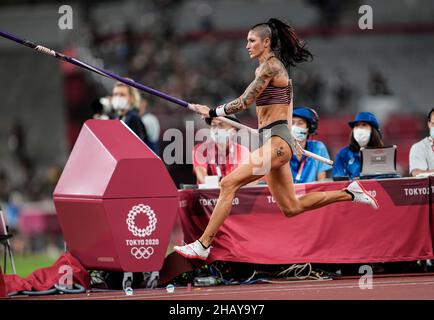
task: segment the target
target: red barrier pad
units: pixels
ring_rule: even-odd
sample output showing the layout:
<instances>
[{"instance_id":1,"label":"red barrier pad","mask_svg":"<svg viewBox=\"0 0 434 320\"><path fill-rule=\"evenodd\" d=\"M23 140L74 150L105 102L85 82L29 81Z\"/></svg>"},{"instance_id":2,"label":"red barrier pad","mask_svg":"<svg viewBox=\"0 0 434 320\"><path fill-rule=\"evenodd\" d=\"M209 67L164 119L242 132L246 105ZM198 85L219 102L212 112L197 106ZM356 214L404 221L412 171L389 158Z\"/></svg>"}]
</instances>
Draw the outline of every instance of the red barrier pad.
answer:
<instances>
[{"instance_id":1,"label":"red barrier pad","mask_svg":"<svg viewBox=\"0 0 434 320\"><path fill-rule=\"evenodd\" d=\"M0 298L6 297L6 291L4 278L1 266L0 269Z\"/></svg>"},{"instance_id":2,"label":"red barrier pad","mask_svg":"<svg viewBox=\"0 0 434 320\"><path fill-rule=\"evenodd\" d=\"M93 269L136 272L155 271L162 267L179 203L177 190L162 161L121 121L113 120L88 120L83 126L54 192L54 202L63 234L70 252L88 269Z\"/></svg>"},{"instance_id":3,"label":"red barrier pad","mask_svg":"<svg viewBox=\"0 0 434 320\"><path fill-rule=\"evenodd\" d=\"M208 262L218 260L266 264L315 263L357 263L403 261L433 258L433 248L429 218L429 179L389 179L376 181L371 180L363 182L365 188L373 194L380 203L381 209L377 211L367 206L346 202L337 203L287 219L279 210L267 187L254 187L241 189L236 196L231 214L216 235ZM185 241L190 242L198 238L206 226L218 197L219 190L183 190L181 194L181 208L180 212ZM308 192L342 189L348 184L343 182L329 182L300 185L296 186L297 194L302 195Z\"/></svg>"}]
</instances>

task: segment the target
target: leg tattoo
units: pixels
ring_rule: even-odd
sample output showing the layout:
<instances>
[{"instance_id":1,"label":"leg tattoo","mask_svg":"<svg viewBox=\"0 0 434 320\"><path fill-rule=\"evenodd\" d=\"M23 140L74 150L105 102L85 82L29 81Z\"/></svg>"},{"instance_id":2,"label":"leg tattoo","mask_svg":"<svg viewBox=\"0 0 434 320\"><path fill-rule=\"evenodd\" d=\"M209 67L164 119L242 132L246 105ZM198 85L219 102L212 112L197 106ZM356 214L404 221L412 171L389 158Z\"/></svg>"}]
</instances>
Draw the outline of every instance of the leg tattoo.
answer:
<instances>
[{"instance_id":1,"label":"leg tattoo","mask_svg":"<svg viewBox=\"0 0 434 320\"><path fill-rule=\"evenodd\" d=\"M209 246L211 244L215 236L215 234L211 234L210 236L209 234L207 241L208 239Z\"/></svg>"},{"instance_id":2,"label":"leg tattoo","mask_svg":"<svg viewBox=\"0 0 434 320\"><path fill-rule=\"evenodd\" d=\"M280 157L284 155L283 147L278 147L280 148L276 149L276 153L278 157Z\"/></svg>"}]
</instances>

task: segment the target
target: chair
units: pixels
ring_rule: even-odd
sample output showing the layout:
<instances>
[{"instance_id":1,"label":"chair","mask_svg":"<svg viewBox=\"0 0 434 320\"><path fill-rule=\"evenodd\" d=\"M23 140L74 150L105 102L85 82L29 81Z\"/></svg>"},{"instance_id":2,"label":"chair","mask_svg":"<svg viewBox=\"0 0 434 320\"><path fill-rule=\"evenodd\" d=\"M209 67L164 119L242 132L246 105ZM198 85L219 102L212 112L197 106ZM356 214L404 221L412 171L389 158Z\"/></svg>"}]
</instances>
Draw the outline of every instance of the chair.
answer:
<instances>
[{"instance_id":1,"label":"chair","mask_svg":"<svg viewBox=\"0 0 434 320\"><path fill-rule=\"evenodd\" d=\"M4 272L6 275L7 269L7 256L9 255L10 260L13 274L16 274L15 264L13 255L9 239L13 236L13 235L9 233L4 214L0 206L0 244L4 246Z\"/></svg>"}]
</instances>

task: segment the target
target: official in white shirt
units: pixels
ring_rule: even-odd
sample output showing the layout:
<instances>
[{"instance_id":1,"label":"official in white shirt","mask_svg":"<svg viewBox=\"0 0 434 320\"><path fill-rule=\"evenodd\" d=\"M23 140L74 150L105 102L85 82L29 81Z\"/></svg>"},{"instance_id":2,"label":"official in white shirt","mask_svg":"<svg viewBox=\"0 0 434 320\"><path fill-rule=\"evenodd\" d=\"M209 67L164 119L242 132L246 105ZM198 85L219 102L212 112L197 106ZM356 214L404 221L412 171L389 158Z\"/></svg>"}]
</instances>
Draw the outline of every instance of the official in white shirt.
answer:
<instances>
[{"instance_id":1,"label":"official in white shirt","mask_svg":"<svg viewBox=\"0 0 434 320\"><path fill-rule=\"evenodd\" d=\"M424 175L434 174L434 108L432 108L428 114L427 119L427 124L430 131L429 136L416 143L412 145L409 155L409 172L411 176Z\"/></svg>"}]
</instances>

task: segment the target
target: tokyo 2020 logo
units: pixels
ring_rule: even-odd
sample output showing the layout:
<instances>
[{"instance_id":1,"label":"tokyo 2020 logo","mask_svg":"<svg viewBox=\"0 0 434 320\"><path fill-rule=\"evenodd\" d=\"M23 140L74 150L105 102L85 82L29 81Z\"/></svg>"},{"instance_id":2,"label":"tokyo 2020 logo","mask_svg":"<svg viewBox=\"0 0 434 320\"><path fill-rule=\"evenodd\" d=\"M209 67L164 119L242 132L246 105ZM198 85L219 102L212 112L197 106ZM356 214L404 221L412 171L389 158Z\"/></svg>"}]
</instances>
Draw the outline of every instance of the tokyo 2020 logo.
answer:
<instances>
[{"instance_id":1,"label":"tokyo 2020 logo","mask_svg":"<svg viewBox=\"0 0 434 320\"><path fill-rule=\"evenodd\" d=\"M126 222L129 230L134 236L142 238L149 237L154 231L156 229L157 221L156 215L153 209L149 205L139 204L132 207L127 216ZM138 260L143 259L148 259L153 255L155 251L153 247L151 247L159 244L159 239L158 238L154 239L132 239L126 240L126 245L132 248L130 250L131 255ZM136 219L139 215L139 220L141 215L146 215L148 222L147 227L139 228L136 224Z\"/></svg>"},{"instance_id":2,"label":"tokyo 2020 logo","mask_svg":"<svg viewBox=\"0 0 434 320\"><path fill-rule=\"evenodd\" d=\"M156 216L154 212L150 206L142 204L138 204L140 205L133 206L129 212L127 217L126 222L128 226L128 230L135 236L143 238L151 235L156 228L157 220ZM138 228L135 222L136 216L141 213L146 214L148 218L148 225L144 228Z\"/></svg>"}]
</instances>

